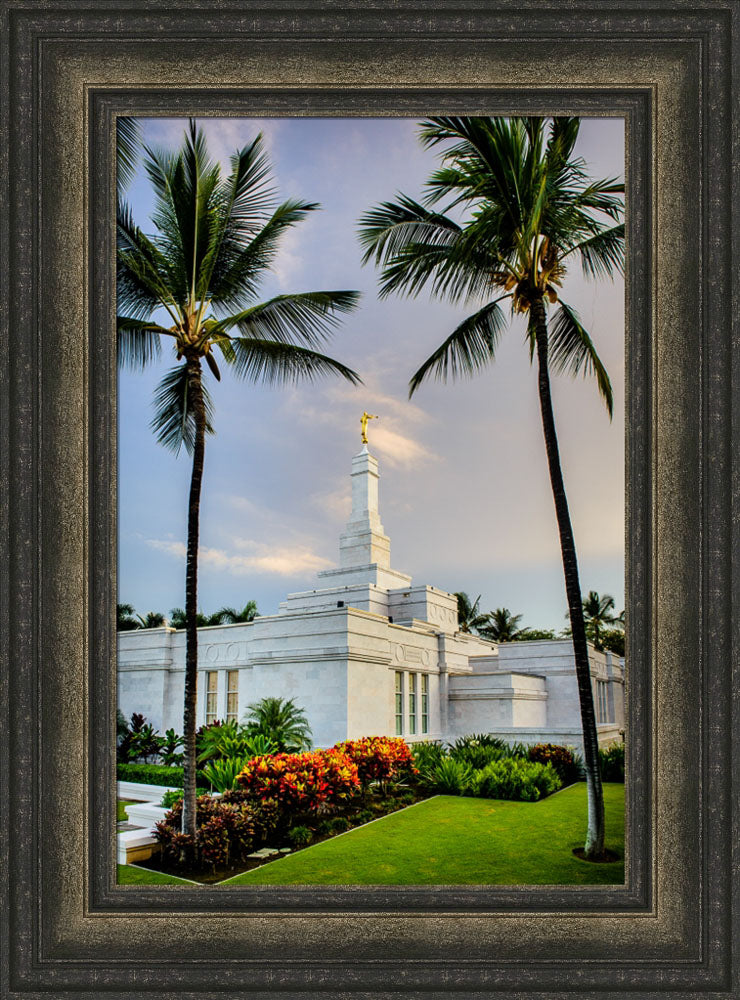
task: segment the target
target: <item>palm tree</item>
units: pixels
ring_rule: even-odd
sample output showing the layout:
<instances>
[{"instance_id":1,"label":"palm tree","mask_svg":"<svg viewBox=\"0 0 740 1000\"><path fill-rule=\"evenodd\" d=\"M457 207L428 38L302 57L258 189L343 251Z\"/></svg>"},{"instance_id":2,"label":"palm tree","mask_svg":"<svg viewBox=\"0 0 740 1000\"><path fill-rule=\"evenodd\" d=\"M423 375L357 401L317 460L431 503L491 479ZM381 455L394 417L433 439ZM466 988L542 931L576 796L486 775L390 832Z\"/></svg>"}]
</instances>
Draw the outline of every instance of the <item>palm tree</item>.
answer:
<instances>
[{"instance_id":1,"label":"palm tree","mask_svg":"<svg viewBox=\"0 0 740 1000\"><path fill-rule=\"evenodd\" d=\"M229 607L224 607L215 613L219 620L219 624L250 623L258 616L258 611L256 601L251 600L240 610Z\"/></svg>"},{"instance_id":2,"label":"palm tree","mask_svg":"<svg viewBox=\"0 0 740 1000\"><path fill-rule=\"evenodd\" d=\"M615 602L613 597L607 593L602 596L592 589L582 603L587 637L593 641L596 649L600 650L604 648L602 644L602 634L605 628L613 628L622 624L622 615L614 615Z\"/></svg>"},{"instance_id":3,"label":"palm tree","mask_svg":"<svg viewBox=\"0 0 740 1000\"><path fill-rule=\"evenodd\" d=\"M486 624L479 628L479 634L485 638L497 642L510 642L515 641L521 631L517 626L523 616L512 614L508 608L498 608L488 614Z\"/></svg>"},{"instance_id":4,"label":"palm tree","mask_svg":"<svg viewBox=\"0 0 740 1000\"><path fill-rule=\"evenodd\" d=\"M275 697L265 697L255 704L249 704L245 719L248 734L266 736L277 748L278 752L298 752L311 748L311 730L304 710L297 708L293 699L283 699Z\"/></svg>"},{"instance_id":5,"label":"palm tree","mask_svg":"<svg viewBox=\"0 0 740 1000\"><path fill-rule=\"evenodd\" d=\"M142 629L160 628L166 625L166 619L162 613L150 611L145 616L137 615L139 621Z\"/></svg>"},{"instance_id":6,"label":"palm tree","mask_svg":"<svg viewBox=\"0 0 740 1000\"><path fill-rule=\"evenodd\" d=\"M474 374L494 361L499 338L508 324L501 303L509 301L512 317L524 316L531 362L537 359L539 400L549 472L557 517L578 684L589 803L585 855L591 859L603 855L604 816L595 718L575 544L562 473L550 388L550 371L594 376L611 417L613 404L611 382L592 341L573 308L560 300L560 289L570 261L579 260L586 277L610 277L624 265L623 185L613 180L590 181L583 161L573 155L580 124L578 118L485 118L437 117L422 123L421 140L428 148L444 144L442 165L430 178L423 204L403 195L368 212L360 221L365 257L383 268L380 295L398 292L416 295L429 283L434 294L454 301L476 300L477 306L415 373L409 383L412 395L430 374L442 379ZM435 207L444 199L448 204L440 211Z\"/></svg>"},{"instance_id":7,"label":"palm tree","mask_svg":"<svg viewBox=\"0 0 740 1000\"><path fill-rule=\"evenodd\" d=\"M141 144L141 133L139 121L135 118L125 117L118 117L116 121L117 143L116 149L117 157L117 168L116 177L118 198L121 198L134 177Z\"/></svg>"},{"instance_id":8,"label":"palm tree","mask_svg":"<svg viewBox=\"0 0 740 1000\"><path fill-rule=\"evenodd\" d=\"M236 377L271 384L336 374L355 384L360 380L354 371L316 350L338 323L338 315L356 307L357 291L322 291L280 295L260 303L256 299L260 281L275 259L282 236L319 206L294 199L276 206L269 178L269 165L260 135L231 157L231 174L223 180L220 165L209 159L204 133L191 121L181 149L176 154L145 148L144 165L155 192L154 236L146 236L135 223L130 208L121 202L118 213L118 341L120 365L140 369L159 355L162 341L173 347L176 364L164 375L155 394L155 414L152 425L160 442L177 453L183 444L193 460L189 494L186 566L186 662L184 704L184 790L182 832L195 834L196 747L195 726L197 655L197 585L200 501L206 433L213 433L213 406L205 375L222 378L214 349Z\"/></svg>"},{"instance_id":9,"label":"palm tree","mask_svg":"<svg viewBox=\"0 0 740 1000\"><path fill-rule=\"evenodd\" d=\"M123 631L136 630L141 628L141 623L138 617L134 617L135 609L131 604L119 603L117 606L117 631Z\"/></svg>"},{"instance_id":10,"label":"palm tree","mask_svg":"<svg viewBox=\"0 0 740 1000\"><path fill-rule=\"evenodd\" d=\"M458 605L458 625L461 632L469 633L477 630L486 623L487 616L480 614L479 607L481 596L479 594L473 603L466 592L455 592L454 595L457 599Z\"/></svg>"}]
</instances>

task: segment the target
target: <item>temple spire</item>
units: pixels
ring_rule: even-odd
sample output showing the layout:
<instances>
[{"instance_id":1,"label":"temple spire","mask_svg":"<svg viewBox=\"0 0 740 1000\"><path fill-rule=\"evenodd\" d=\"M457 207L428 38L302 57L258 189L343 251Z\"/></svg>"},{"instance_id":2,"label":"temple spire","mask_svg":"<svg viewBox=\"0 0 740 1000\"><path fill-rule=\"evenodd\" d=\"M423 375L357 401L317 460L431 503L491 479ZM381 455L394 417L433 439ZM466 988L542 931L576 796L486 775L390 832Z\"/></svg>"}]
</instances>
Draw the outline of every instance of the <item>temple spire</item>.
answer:
<instances>
[{"instance_id":1,"label":"temple spire","mask_svg":"<svg viewBox=\"0 0 740 1000\"><path fill-rule=\"evenodd\" d=\"M370 454L365 442L361 451L353 457L351 477L352 493L352 509L345 531L340 538L340 567L345 568L375 564L381 568L390 568L390 539L385 535L380 519L378 503L378 489L379 475L377 459Z\"/></svg>"}]
</instances>

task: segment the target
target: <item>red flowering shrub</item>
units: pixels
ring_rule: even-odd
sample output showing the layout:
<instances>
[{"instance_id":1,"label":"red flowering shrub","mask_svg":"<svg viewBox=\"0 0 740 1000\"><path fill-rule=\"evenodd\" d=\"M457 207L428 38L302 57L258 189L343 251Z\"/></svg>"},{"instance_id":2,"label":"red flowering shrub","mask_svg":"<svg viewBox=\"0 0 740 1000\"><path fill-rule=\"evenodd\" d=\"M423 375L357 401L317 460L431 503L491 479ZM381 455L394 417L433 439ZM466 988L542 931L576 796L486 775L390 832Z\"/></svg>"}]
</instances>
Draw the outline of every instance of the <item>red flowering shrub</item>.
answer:
<instances>
[{"instance_id":1,"label":"red flowering shrub","mask_svg":"<svg viewBox=\"0 0 740 1000\"><path fill-rule=\"evenodd\" d=\"M572 752L566 747L549 743L544 744L535 744L529 748L529 760L544 764L550 763L565 784L578 780L579 774L579 769Z\"/></svg>"},{"instance_id":2,"label":"red flowering shrub","mask_svg":"<svg viewBox=\"0 0 740 1000\"><path fill-rule=\"evenodd\" d=\"M413 755L409 747L401 737L374 736L340 742L334 747L348 756L357 766L360 781L364 789L372 781L386 782L398 780L416 773Z\"/></svg>"},{"instance_id":3,"label":"red flowering shrub","mask_svg":"<svg viewBox=\"0 0 740 1000\"><path fill-rule=\"evenodd\" d=\"M261 801L271 800L276 802L282 813L305 813L316 812L321 805L334 806L342 804L359 789L358 766L345 754L336 749L330 749L294 754L281 753L256 757L249 761L237 778L238 785L251 798Z\"/></svg>"},{"instance_id":4,"label":"red flowering shrub","mask_svg":"<svg viewBox=\"0 0 740 1000\"><path fill-rule=\"evenodd\" d=\"M194 848L197 859L212 865L226 865L232 860L245 858L253 850L257 823L251 807L245 802L224 802L207 795L198 796L196 817L197 831L194 839L188 835L181 833L182 799L178 800L168 812L163 820L156 823L155 837L162 847L163 853L178 861L182 848Z\"/></svg>"}]
</instances>

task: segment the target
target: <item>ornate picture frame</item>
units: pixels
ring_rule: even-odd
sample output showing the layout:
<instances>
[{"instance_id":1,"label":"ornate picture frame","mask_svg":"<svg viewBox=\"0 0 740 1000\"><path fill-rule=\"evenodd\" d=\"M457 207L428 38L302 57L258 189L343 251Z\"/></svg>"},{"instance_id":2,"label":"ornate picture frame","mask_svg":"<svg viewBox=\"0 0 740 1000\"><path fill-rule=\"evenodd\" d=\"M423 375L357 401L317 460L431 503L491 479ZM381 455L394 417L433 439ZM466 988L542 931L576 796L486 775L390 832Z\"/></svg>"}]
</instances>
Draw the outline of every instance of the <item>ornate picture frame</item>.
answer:
<instances>
[{"instance_id":1,"label":"ornate picture frame","mask_svg":"<svg viewBox=\"0 0 740 1000\"><path fill-rule=\"evenodd\" d=\"M738 755L738 604L737 417L732 405L737 379L738 236L731 219L738 197L736 78L739 6L733 0L623 3L453 2L432 9L419 3L304 3L116 2L6 0L2 6L3 223L0 260L6 293L8 346L2 384L2 512L7 571L2 577L3 730L3 867L10 875L1 915L6 946L0 981L2 997L323 995L559 997L733 997L740 986L737 915ZM627 125L627 487L628 747L626 882L623 887L269 887L236 889L115 885L113 766L115 708L116 436L113 237L115 117L122 114L407 115L466 113L622 114Z\"/></svg>"}]
</instances>

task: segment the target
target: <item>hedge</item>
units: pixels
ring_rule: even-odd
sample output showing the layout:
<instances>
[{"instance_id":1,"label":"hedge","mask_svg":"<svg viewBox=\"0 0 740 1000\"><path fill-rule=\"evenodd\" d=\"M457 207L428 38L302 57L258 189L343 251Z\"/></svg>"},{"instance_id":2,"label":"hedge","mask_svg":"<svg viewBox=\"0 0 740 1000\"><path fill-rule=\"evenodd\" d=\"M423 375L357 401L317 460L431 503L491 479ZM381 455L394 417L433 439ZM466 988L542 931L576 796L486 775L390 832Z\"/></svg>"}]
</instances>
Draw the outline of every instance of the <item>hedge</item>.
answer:
<instances>
[{"instance_id":1,"label":"hedge","mask_svg":"<svg viewBox=\"0 0 740 1000\"><path fill-rule=\"evenodd\" d=\"M117 768L117 780L182 788L184 784L183 767L170 767L163 765L156 765L125 763L118 763ZM208 786L209 782L205 778L202 772L198 771L196 775L197 785Z\"/></svg>"}]
</instances>

